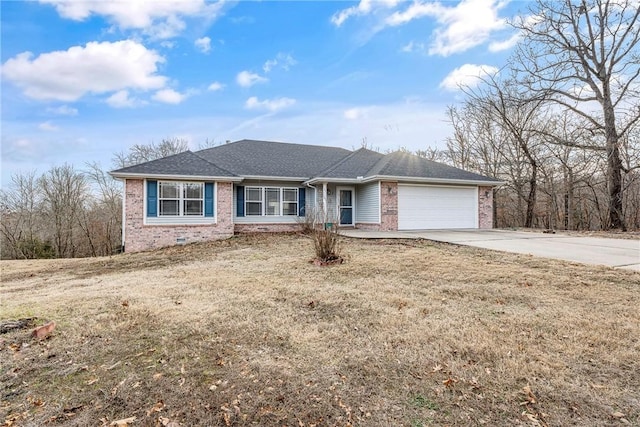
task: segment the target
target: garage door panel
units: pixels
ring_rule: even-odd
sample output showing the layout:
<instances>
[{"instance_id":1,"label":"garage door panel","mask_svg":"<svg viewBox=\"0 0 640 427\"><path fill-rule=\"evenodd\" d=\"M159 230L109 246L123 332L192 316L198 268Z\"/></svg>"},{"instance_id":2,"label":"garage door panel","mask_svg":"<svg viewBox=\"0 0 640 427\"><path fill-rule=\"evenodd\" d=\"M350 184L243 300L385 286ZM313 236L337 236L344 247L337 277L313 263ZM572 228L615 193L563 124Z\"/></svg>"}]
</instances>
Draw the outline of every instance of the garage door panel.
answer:
<instances>
[{"instance_id":1,"label":"garage door panel","mask_svg":"<svg viewBox=\"0 0 640 427\"><path fill-rule=\"evenodd\" d=\"M408 185L398 185L398 226L399 230L420 229L461 228L477 228L477 187L443 187Z\"/></svg>"}]
</instances>

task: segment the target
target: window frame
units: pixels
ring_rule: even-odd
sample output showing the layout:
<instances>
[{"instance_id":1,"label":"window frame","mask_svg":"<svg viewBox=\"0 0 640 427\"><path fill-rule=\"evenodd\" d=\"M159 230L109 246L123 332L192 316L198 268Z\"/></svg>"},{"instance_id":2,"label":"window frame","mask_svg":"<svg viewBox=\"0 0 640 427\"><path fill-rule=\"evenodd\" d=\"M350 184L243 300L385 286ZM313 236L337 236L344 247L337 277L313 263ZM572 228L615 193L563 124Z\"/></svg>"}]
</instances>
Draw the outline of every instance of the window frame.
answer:
<instances>
[{"instance_id":1,"label":"window frame","mask_svg":"<svg viewBox=\"0 0 640 427\"><path fill-rule=\"evenodd\" d=\"M205 182L177 181L164 181L158 180L157 201L157 218L205 218ZM161 207L161 203L166 200L170 201L174 200L178 201L178 215L170 215L162 214ZM177 185L178 189L178 198L166 198L162 197L162 189L163 185ZM200 201L200 214L188 214L185 209L187 201ZM199 186L201 198L186 197L186 192L189 185Z\"/></svg>"},{"instance_id":2,"label":"window frame","mask_svg":"<svg viewBox=\"0 0 640 427\"><path fill-rule=\"evenodd\" d=\"M297 187L260 186L245 186L244 190L245 216L250 217L299 217L300 208L299 203L299 188ZM268 192L273 192L273 190L277 190L278 198L277 202L278 206L275 213L268 213L268 201L267 196ZM249 203L260 203L260 214L255 214L249 213ZM260 190L260 200L250 200L248 196L250 190ZM295 191L295 201L285 201L284 198L285 191ZM284 204L295 205L295 214L285 214Z\"/></svg>"}]
</instances>

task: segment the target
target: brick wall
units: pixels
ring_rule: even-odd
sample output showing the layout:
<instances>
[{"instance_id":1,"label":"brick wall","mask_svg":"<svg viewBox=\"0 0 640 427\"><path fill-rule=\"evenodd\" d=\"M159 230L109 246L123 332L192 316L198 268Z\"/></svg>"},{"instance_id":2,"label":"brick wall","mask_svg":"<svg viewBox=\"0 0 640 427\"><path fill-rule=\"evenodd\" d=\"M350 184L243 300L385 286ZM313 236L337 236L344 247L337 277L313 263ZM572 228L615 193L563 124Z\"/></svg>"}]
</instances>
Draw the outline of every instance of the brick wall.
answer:
<instances>
[{"instance_id":1,"label":"brick wall","mask_svg":"<svg viewBox=\"0 0 640 427\"><path fill-rule=\"evenodd\" d=\"M263 224L258 223L254 224L235 224L234 228L236 233L243 233L266 232L297 232L302 230L303 226L297 223L277 224Z\"/></svg>"},{"instance_id":2,"label":"brick wall","mask_svg":"<svg viewBox=\"0 0 640 427\"><path fill-rule=\"evenodd\" d=\"M478 191L479 227L481 229L489 229L493 228L493 187L478 187Z\"/></svg>"},{"instance_id":3,"label":"brick wall","mask_svg":"<svg viewBox=\"0 0 640 427\"><path fill-rule=\"evenodd\" d=\"M183 239L187 243L227 238L233 235L232 206L232 183L217 182L216 223L203 225L145 225L143 221L144 217L144 193L143 189L144 181L140 179L127 179L125 183L125 252L135 252L175 245L178 239Z\"/></svg>"},{"instance_id":4,"label":"brick wall","mask_svg":"<svg viewBox=\"0 0 640 427\"><path fill-rule=\"evenodd\" d=\"M356 223L355 226L356 229L366 230L373 231L380 231L381 227L381 225L380 224L370 223Z\"/></svg>"},{"instance_id":5,"label":"brick wall","mask_svg":"<svg viewBox=\"0 0 640 427\"><path fill-rule=\"evenodd\" d=\"M380 231L396 231L398 228L398 189L397 182L381 182L381 218Z\"/></svg>"}]
</instances>

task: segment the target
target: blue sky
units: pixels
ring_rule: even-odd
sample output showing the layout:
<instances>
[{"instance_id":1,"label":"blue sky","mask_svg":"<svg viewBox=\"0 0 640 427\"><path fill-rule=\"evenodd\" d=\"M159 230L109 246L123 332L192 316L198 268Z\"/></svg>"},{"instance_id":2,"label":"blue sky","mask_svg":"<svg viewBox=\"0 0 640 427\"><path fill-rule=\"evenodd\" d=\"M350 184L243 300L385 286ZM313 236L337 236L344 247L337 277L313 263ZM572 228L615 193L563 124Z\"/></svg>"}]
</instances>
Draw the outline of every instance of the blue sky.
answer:
<instances>
[{"instance_id":1,"label":"blue sky","mask_svg":"<svg viewBox=\"0 0 640 427\"><path fill-rule=\"evenodd\" d=\"M443 146L450 131L444 111L461 96L457 84L472 84L479 73L503 67L518 36L505 22L525 10L527 3L489 0L470 0L443 2L390 0L349 2L310 1L210 2L199 0L165 1L123 1L43 0L39 1L1 1L2 186L7 184L12 172L36 170L41 172L66 162L82 168L85 162L97 161L109 169L114 154L131 146L174 137L187 139L193 151L206 140L218 142L248 138L358 148L365 139L369 146L385 151L403 147L412 150Z\"/></svg>"}]
</instances>

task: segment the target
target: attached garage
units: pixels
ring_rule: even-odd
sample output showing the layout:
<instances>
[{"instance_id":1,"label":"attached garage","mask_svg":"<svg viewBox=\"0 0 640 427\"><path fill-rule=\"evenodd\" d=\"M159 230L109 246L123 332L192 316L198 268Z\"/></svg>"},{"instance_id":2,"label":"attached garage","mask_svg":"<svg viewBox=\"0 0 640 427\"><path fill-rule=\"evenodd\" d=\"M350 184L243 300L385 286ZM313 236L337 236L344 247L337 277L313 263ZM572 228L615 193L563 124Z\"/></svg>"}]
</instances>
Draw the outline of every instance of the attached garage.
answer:
<instances>
[{"instance_id":1,"label":"attached garage","mask_svg":"<svg viewBox=\"0 0 640 427\"><path fill-rule=\"evenodd\" d=\"M478 228L478 187L438 186L398 184L398 230L436 229L447 229Z\"/></svg>"}]
</instances>

